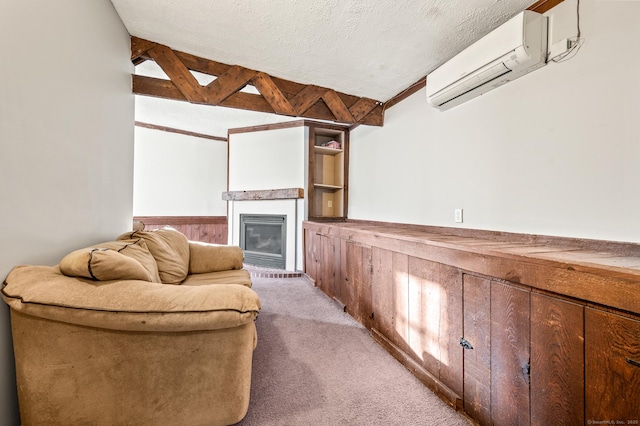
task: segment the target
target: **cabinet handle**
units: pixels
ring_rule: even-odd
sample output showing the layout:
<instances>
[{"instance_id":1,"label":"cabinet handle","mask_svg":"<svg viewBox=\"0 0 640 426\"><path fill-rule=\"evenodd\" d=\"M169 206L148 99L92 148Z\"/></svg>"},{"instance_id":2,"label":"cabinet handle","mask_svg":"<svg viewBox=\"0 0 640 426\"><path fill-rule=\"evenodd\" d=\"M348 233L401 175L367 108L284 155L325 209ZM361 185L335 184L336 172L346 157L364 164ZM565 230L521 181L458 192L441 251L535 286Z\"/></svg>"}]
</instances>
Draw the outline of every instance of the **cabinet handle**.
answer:
<instances>
[{"instance_id":1,"label":"cabinet handle","mask_svg":"<svg viewBox=\"0 0 640 426\"><path fill-rule=\"evenodd\" d=\"M634 366L639 367L640 367L640 362L629 358L626 358L626 362Z\"/></svg>"},{"instance_id":2,"label":"cabinet handle","mask_svg":"<svg viewBox=\"0 0 640 426\"><path fill-rule=\"evenodd\" d=\"M465 339L462 337L461 336L459 344L465 349L471 350L473 347L470 343L470 342Z\"/></svg>"}]
</instances>

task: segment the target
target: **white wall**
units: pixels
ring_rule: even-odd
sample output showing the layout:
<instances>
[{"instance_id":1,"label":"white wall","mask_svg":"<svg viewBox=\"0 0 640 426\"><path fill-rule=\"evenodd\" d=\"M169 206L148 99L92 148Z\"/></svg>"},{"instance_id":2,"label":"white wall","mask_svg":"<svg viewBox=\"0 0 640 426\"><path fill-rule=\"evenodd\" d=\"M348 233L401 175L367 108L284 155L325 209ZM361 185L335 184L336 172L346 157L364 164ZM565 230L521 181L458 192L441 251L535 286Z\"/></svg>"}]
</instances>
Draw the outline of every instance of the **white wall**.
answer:
<instances>
[{"instance_id":1,"label":"white wall","mask_svg":"<svg viewBox=\"0 0 640 426\"><path fill-rule=\"evenodd\" d=\"M577 56L565 63L554 63L449 111L441 112L428 106L423 90L387 111L383 128L360 126L351 135L349 218L565 236L640 242L640 119L640 55L636 54L640 39L640 28L636 22L640 12L640 1L583 0L581 8L582 35L585 41ZM554 39L575 34L575 0L568 0L550 11ZM464 224L454 224L454 208L464 208Z\"/></svg>"},{"instance_id":2,"label":"white wall","mask_svg":"<svg viewBox=\"0 0 640 426\"><path fill-rule=\"evenodd\" d=\"M140 127L136 127L135 134L134 196L133 212L135 216L227 216L227 203L222 198L222 193L227 189L227 142L201 138Z\"/></svg>"},{"instance_id":3,"label":"white wall","mask_svg":"<svg viewBox=\"0 0 640 426\"><path fill-rule=\"evenodd\" d=\"M282 189L289 188L304 188L306 179L305 174L308 159L305 158L305 146L308 140L308 126L298 126L289 128L243 133L233 133L229 135L229 191ZM229 240L231 244L239 244L239 216L244 213L275 214L282 214L287 216L286 270L302 270L302 222L305 208L303 199L284 200L240 201L230 202L228 217Z\"/></svg>"},{"instance_id":4,"label":"white wall","mask_svg":"<svg viewBox=\"0 0 640 426\"><path fill-rule=\"evenodd\" d=\"M12 267L19 264L55 264L68 252L84 245L110 239L131 228L132 198L134 98L131 92L129 36L109 1L50 0L5 0L0 15L0 50L3 56L0 63L0 216L0 277L4 279ZM0 311L0 424L19 425L15 380L8 311L6 307Z\"/></svg>"},{"instance_id":5,"label":"white wall","mask_svg":"<svg viewBox=\"0 0 640 426\"><path fill-rule=\"evenodd\" d=\"M305 183L305 170L304 151L307 138L305 134L308 129L302 126L296 127L256 132L240 133L233 133L229 135L229 190L233 191L242 190L262 190L292 188L303 188Z\"/></svg>"}]
</instances>

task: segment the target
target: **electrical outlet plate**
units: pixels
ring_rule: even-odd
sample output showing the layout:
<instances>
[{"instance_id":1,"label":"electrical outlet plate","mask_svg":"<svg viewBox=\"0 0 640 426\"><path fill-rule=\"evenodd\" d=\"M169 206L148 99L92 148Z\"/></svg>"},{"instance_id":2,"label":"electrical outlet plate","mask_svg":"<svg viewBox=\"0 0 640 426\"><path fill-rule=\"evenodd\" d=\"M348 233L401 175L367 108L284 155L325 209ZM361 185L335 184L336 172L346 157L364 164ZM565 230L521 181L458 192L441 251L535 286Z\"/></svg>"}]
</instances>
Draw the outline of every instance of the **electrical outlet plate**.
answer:
<instances>
[{"instance_id":1,"label":"electrical outlet plate","mask_svg":"<svg viewBox=\"0 0 640 426\"><path fill-rule=\"evenodd\" d=\"M463 209L455 209L454 212L454 221L457 223L462 223L463 221Z\"/></svg>"}]
</instances>

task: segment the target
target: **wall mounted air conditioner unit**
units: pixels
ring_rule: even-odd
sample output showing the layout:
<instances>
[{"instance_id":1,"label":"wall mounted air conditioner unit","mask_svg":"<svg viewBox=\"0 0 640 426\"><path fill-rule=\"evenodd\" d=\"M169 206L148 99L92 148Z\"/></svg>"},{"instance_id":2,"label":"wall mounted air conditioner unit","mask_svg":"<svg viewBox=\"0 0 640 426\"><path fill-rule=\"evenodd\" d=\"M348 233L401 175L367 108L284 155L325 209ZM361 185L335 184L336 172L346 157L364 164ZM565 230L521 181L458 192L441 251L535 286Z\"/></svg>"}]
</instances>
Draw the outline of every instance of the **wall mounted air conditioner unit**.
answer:
<instances>
[{"instance_id":1,"label":"wall mounted air conditioner unit","mask_svg":"<svg viewBox=\"0 0 640 426\"><path fill-rule=\"evenodd\" d=\"M444 111L489 91L545 65L547 50L547 17L532 11L524 11L514 17L464 50L428 75L426 82L427 103Z\"/></svg>"}]
</instances>

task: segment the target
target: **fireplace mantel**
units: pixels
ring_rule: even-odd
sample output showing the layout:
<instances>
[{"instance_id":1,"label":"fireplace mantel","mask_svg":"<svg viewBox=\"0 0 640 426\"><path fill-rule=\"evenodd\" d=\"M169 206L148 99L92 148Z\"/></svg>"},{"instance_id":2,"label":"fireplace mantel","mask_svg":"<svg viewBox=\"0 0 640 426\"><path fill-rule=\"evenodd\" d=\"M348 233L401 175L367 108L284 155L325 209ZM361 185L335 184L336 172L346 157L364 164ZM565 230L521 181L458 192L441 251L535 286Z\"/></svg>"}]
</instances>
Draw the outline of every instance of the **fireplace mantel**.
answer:
<instances>
[{"instance_id":1,"label":"fireplace mantel","mask_svg":"<svg viewBox=\"0 0 640 426\"><path fill-rule=\"evenodd\" d=\"M258 190L236 191L222 192L222 199L228 201L268 200L297 199L304 199L304 188L286 188L284 189Z\"/></svg>"}]
</instances>

